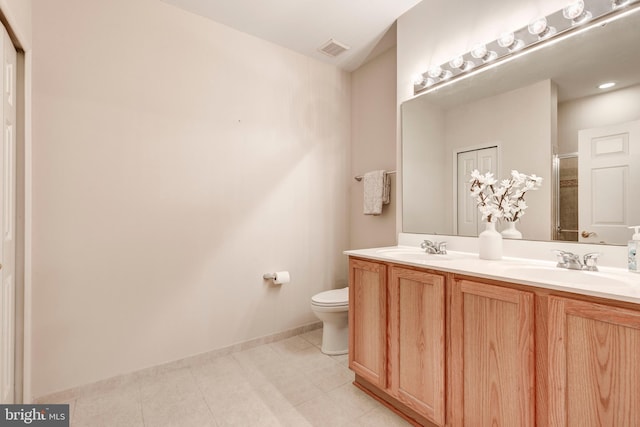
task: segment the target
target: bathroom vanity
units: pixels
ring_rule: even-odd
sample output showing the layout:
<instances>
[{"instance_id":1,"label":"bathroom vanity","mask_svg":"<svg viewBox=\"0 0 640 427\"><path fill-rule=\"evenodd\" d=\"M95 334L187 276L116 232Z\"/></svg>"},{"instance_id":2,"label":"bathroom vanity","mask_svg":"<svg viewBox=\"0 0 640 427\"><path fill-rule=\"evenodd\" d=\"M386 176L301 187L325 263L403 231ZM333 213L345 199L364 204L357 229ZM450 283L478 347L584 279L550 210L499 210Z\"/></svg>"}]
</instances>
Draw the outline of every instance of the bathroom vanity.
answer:
<instances>
[{"instance_id":1,"label":"bathroom vanity","mask_svg":"<svg viewBox=\"0 0 640 427\"><path fill-rule=\"evenodd\" d=\"M356 374L356 384L417 424L444 426L640 426L640 275L626 271L628 254L623 246L631 235L627 227L640 222L640 208L633 185L640 171L640 110L637 101L640 88L637 41L640 35L640 2L625 11L614 2L595 1L588 4L612 11L611 19L593 20L571 37L565 37L494 66L489 73L476 68L473 75L457 80L465 70L451 69L455 76L436 75L413 86L415 97L401 104L402 163L398 166L402 192L401 229L397 247L347 251L350 258L349 301L350 367ZM504 253L512 257L496 261L478 260L478 236L485 224L469 193L470 172L477 168L507 178L513 169L545 177L540 191L527 193L528 215L517 224L526 241L504 240ZM557 269L551 250L598 254L609 265L596 272ZM441 239L445 236L450 250L448 255L431 255L417 249L422 239ZM595 83L627 74L631 77L613 91L598 89ZM593 79L576 79L588 70ZM560 22L565 12L557 11Z\"/></svg>"},{"instance_id":2,"label":"bathroom vanity","mask_svg":"<svg viewBox=\"0 0 640 427\"><path fill-rule=\"evenodd\" d=\"M640 421L640 357L640 276L618 269L603 269L599 272L570 271L556 268L554 263L505 258L501 261L482 261L474 254L429 255L409 246L349 251L349 311L350 339L349 365L356 375L356 385L417 425L436 426L491 425L538 426L638 425Z\"/></svg>"}]
</instances>

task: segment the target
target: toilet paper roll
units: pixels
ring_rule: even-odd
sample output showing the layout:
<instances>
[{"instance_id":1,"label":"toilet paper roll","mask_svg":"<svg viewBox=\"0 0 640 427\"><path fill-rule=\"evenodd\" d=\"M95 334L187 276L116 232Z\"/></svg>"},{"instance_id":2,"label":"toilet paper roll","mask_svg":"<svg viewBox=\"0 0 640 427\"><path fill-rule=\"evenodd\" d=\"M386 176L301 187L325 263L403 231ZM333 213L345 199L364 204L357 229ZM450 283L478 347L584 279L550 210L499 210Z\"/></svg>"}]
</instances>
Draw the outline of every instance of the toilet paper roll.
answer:
<instances>
[{"instance_id":1,"label":"toilet paper roll","mask_svg":"<svg viewBox=\"0 0 640 427\"><path fill-rule=\"evenodd\" d=\"M279 272L275 272L275 276L273 280L275 284L282 284L289 283L290 281L290 275L288 271L277 271Z\"/></svg>"}]
</instances>

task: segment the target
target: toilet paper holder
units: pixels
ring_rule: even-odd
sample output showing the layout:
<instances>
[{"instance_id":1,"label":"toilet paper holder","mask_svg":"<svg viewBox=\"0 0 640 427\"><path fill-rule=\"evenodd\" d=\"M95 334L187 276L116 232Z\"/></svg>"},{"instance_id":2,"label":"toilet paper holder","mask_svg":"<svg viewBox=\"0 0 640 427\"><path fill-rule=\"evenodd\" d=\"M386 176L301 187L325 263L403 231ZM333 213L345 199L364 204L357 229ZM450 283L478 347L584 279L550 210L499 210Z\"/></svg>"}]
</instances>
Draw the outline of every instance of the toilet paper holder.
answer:
<instances>
[{"instance_id":1,"label":"toilet paper holder","mask_svg":"<svg viewBox=\"0 0 640 427\"><path fill-rule=\"evenodd\" d=\"M290 275L288 271L277 271L273 273L266 273L262 276L264 280L269 280L273 281L274 284L278 285L285 284L290 282Z\"/></svg>"}]
</instances>

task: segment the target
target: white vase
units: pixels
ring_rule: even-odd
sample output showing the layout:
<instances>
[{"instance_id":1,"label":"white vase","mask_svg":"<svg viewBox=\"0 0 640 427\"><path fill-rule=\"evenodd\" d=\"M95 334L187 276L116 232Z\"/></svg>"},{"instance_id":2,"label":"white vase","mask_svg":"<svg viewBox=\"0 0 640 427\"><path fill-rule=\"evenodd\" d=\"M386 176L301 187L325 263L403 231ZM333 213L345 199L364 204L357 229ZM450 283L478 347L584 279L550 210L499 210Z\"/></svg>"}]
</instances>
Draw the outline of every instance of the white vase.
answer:
<instances>
[{"instance_id":1,"label":"white vase","mask_svg":"<svg viewBox=\"0 0 640 427\"><path fill-rule=\"evenodd\" d=\"M516 222L507 222L507 228L501 231L501 235L506 239L522 239L522 234L516 227Z\"/></svg>"},{"instance_id":2,"label":"white vase","mask_svg":"<svg viewBox=\"0 0 640 427\"><path fill-rule=\"evenodd\" d=\"M487 222L485 230L479 234L479 258L487 260L498 260L502 258L502 252L503 242L502 235L496 231L495 224L494 222Z\"/></svg>"}]
</instances>

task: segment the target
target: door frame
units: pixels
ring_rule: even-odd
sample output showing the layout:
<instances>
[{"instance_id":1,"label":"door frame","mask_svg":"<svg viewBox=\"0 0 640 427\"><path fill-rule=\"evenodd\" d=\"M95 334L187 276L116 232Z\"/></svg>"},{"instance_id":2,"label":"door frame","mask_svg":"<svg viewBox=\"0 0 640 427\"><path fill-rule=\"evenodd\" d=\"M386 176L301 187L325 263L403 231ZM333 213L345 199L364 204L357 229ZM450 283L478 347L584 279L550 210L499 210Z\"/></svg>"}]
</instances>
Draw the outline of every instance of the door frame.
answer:
<instances>
[{"instance_id":1,"label":"door frame","mask_svg":"<svg viewBox=\"0 0 640 427\"><path fill-rule=\"evenodd\" d=\"M15 346L14 369L14 404L32 403L31 388L31 362L32 356L31 337L32 311L31 307L32 221L32 108L31 104L32 82L32 48L27 25L19 23L20 19L5 1L0 1L0 21L8 32L11 41L17 52L16 77L17 114L16 121L16 215L15 230L16 234L15 273Z\"/></svg>"}]
</instances>

